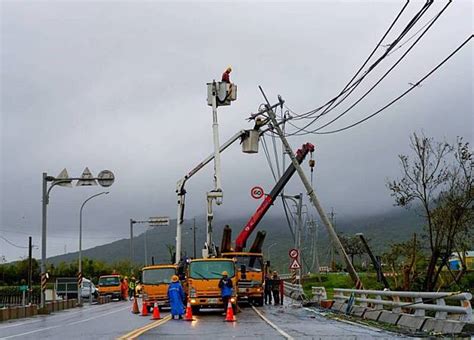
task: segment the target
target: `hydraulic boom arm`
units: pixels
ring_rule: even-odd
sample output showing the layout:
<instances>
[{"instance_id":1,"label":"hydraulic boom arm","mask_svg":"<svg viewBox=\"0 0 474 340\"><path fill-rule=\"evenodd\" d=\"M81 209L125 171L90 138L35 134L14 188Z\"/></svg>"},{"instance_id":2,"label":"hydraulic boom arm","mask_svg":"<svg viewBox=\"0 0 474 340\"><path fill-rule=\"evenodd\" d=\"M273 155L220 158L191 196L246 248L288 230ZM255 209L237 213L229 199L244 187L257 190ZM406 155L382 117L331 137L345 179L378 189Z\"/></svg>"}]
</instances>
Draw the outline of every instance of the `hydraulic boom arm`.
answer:
<instances>
[{"instance_id":1,"label":"hydraulic boom arm","mask_svg":"<svg viewBox=\"0 0 474 340\"><path fill-rule=\"evenodd\" d=\"M265 198L254 214L251 217L236 239L235 251L239 252L245 248L247 239L256 227L275 200L281 192L296 170L293 164L290 164L285 172L276 184L270 193ZM299 164L301 164L307 154L314 151L314 145L310 143L305 143L296 153L296 158Z\"/></svg>"},{"instance_id":2,"label":"hydraulic boom arm","mask_svg":"<svg viewBox=\"0 0 474 340\"><path fill-rule=\"evenodd\" d=\"M214 159L215 153L213 152L182 178L178 180L176 189L178 206L177 213L177 223L176 246L176 250L175 263L178 263L180 259L181 247L181 234L182 224L184 220L184 216L185 200L186 191L184 187L186 182L194 175L203 168ZM234 134L230 139L220 146L219 151L222 152L239 139L246 135L246 130L241 130Z\"/></svg>"}]
</instances>

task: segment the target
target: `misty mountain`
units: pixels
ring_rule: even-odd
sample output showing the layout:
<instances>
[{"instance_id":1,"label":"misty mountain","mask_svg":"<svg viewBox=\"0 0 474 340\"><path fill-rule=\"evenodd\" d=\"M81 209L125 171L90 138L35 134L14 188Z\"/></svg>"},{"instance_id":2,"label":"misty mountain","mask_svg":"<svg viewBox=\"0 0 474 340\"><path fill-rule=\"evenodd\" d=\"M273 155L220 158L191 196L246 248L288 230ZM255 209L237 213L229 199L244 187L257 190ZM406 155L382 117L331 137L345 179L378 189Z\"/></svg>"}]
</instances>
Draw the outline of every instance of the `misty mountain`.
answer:
<instances>
[{"instance_id":1,"label":"misty mountain","mask_svg":"<svg viewBox=\"0 0 474 340\"><path fill-rule=\"evenodd\" d=\"M375 253L379 253L387 249L391 243L409 239L415 232L419 233L423 225L423 219L411 211L400 209L395 209L388 212L370 216L346 217L338 219L335 224L337 231L351 236L359 232L364 233ZM294 242L285 217L279 217L266 216L260 223L257 230L265 230L267 234L263 248L266 255L278 269L283 271L288 261L288 249L292 247ZM171 220L170 226L147 228L146 237L148 264L154 258L155 263L170 263L170 254L168 248L175 246L176 220ZM130 238L116 241L89 249L83 250L83 257L105 261L110 263L122 260L128 260L130 256ZM220 245L223 227L228 223L233 229L232 240L236 237L249 218L232 218L227 220L215 219L214 243ZM133 250L135 263L143 264L145 256L145 226L134 224ZM318 221L317 247L321 265L327 265L330 245L326 228ZM187 256L193 256L193 220L185 220L182 233L183 250ZM196 256L200 257L202 245L204 244L206 227L203 218L199 218L200 223L196 222ZM68 262L77 260L78 256L77 252L75 252L49 258L49 263L57 264L63 261ZM310 236L303 234L303 249ZM256 234L255 230L246 246L250 246Z\"/></svg>"}]
</instances>

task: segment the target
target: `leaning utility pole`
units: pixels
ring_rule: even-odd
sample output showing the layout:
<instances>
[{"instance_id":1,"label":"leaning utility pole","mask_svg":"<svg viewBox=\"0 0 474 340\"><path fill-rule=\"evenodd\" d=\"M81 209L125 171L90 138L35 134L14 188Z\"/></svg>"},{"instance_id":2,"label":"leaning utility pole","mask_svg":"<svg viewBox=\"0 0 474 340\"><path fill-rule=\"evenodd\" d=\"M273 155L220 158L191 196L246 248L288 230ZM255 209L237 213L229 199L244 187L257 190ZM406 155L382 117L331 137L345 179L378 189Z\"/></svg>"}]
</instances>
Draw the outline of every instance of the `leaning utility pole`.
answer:
<instances>
[{"instance_id":1,"label":"leaning utility pole","mask_svg":"<svg viewBox=\"0 0 474 340\"><path fill-rule=\"evenodd\" d=\"M267 112L273 126L280 138L304 186L311 201L316 209L327 229L329 234L340 253L340 254L346 263L347 270L352 279L355 283L355 289L362 289L362 283L334 229L328 217L323 209L315 192L295 156L291 147L278 123L276 116L261 86L258 86L266 102L266 108L263 112ZM283 105L284 101L279 96L280 105ZM259 114L251 116L254 118Z\"/></svg>"}]
</instances>

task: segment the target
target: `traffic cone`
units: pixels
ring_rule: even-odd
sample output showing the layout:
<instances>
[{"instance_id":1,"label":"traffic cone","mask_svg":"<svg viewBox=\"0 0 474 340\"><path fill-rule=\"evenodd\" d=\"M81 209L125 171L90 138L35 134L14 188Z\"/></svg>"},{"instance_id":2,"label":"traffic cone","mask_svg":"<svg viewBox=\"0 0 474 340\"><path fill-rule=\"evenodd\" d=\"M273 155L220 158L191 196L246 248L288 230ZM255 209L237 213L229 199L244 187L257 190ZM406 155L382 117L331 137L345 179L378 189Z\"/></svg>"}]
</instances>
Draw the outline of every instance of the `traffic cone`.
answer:
<instances>
[{"instance_id":1,"label":"traffic cone","mask_svg":"<svg viewBox=\"0 0 474 340\"><path fill-rule=\"evenodd\" d=\"M236 320L236 318L235 318L231 302L229 300L228 304L227 309L225 320L225 321L230 322L235 322Z\"/></svg>"},{"instance_id":2,"label":"traffic cone","mask_svg":"<svg viewBox=\"0 0 474 340\"><path fill-rule=\"evenodd\" d=\"M138 314L140 313L139 311L138 302L137 304L137 299L134 299L134 301L132 309L132 313L134 314Z\"/></svg>"},{"instance_id":3,"label":"traffic cone","mask_svg":"<svg viewBox=\"0 0 474 340\"><path fill-rule=\"evenodd\" d=\"M147 303L144 301L143 300L142 307L142 311L140 315L141 316L148 316L148 310Z\"/></svg>"},{"instance_id":4,"label":"traffic cone","mask_svg":"<svg viewBox=\"0 0 474 340\"><path fill-rule=\"evenodd\" d=\"M192 310L190 302L188 301L186 309L186 312L183 320L186 321L194 321L193 315L192 314Z\"/></svg>"},{"instance_id":5,"label":"traffic cone","mask_svg":"<svg viewBox=\"0 0 474 340\"><path fill-rule=\"evenodd\" d=\"M157 320L161 319L161 318L158 305L155 301L154 306L153 312L151 320Z\"/></svg>"}]
</instances>

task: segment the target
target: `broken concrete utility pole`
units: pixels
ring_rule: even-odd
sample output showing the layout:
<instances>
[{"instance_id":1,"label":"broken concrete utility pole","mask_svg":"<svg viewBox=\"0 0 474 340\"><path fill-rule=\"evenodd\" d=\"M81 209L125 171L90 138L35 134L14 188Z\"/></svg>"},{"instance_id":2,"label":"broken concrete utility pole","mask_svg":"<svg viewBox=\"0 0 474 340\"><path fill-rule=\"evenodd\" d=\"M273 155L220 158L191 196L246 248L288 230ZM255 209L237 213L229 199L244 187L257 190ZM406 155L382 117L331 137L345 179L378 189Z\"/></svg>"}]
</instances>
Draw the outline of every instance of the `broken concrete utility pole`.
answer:
<instances>
[{"instance_id":1,"label":"broken concrete utility pole","mask_svg":"<svg viewBox=\"0 0 474 340\"><path fill-rule=\"evenodd\" d=\"M284 147L297 171L311 201L319 214L322 221L326 227L331 238L338 249L340 254L345 261L348 272L355 284L355 289L363 289L362 283L346 252L335 231L328 217L323 209L315 192L307 178L302 168L298 162L288 141L279 125L272 107L269 102L260 85L259 88L266 102L266 108L262 113L267 112L273 126L281 140L284 146ZM283 105L284 101L279 96L280 105ZM254 117L257 115L253 115L250 117Z\"/></svg>"}]
</instances>

